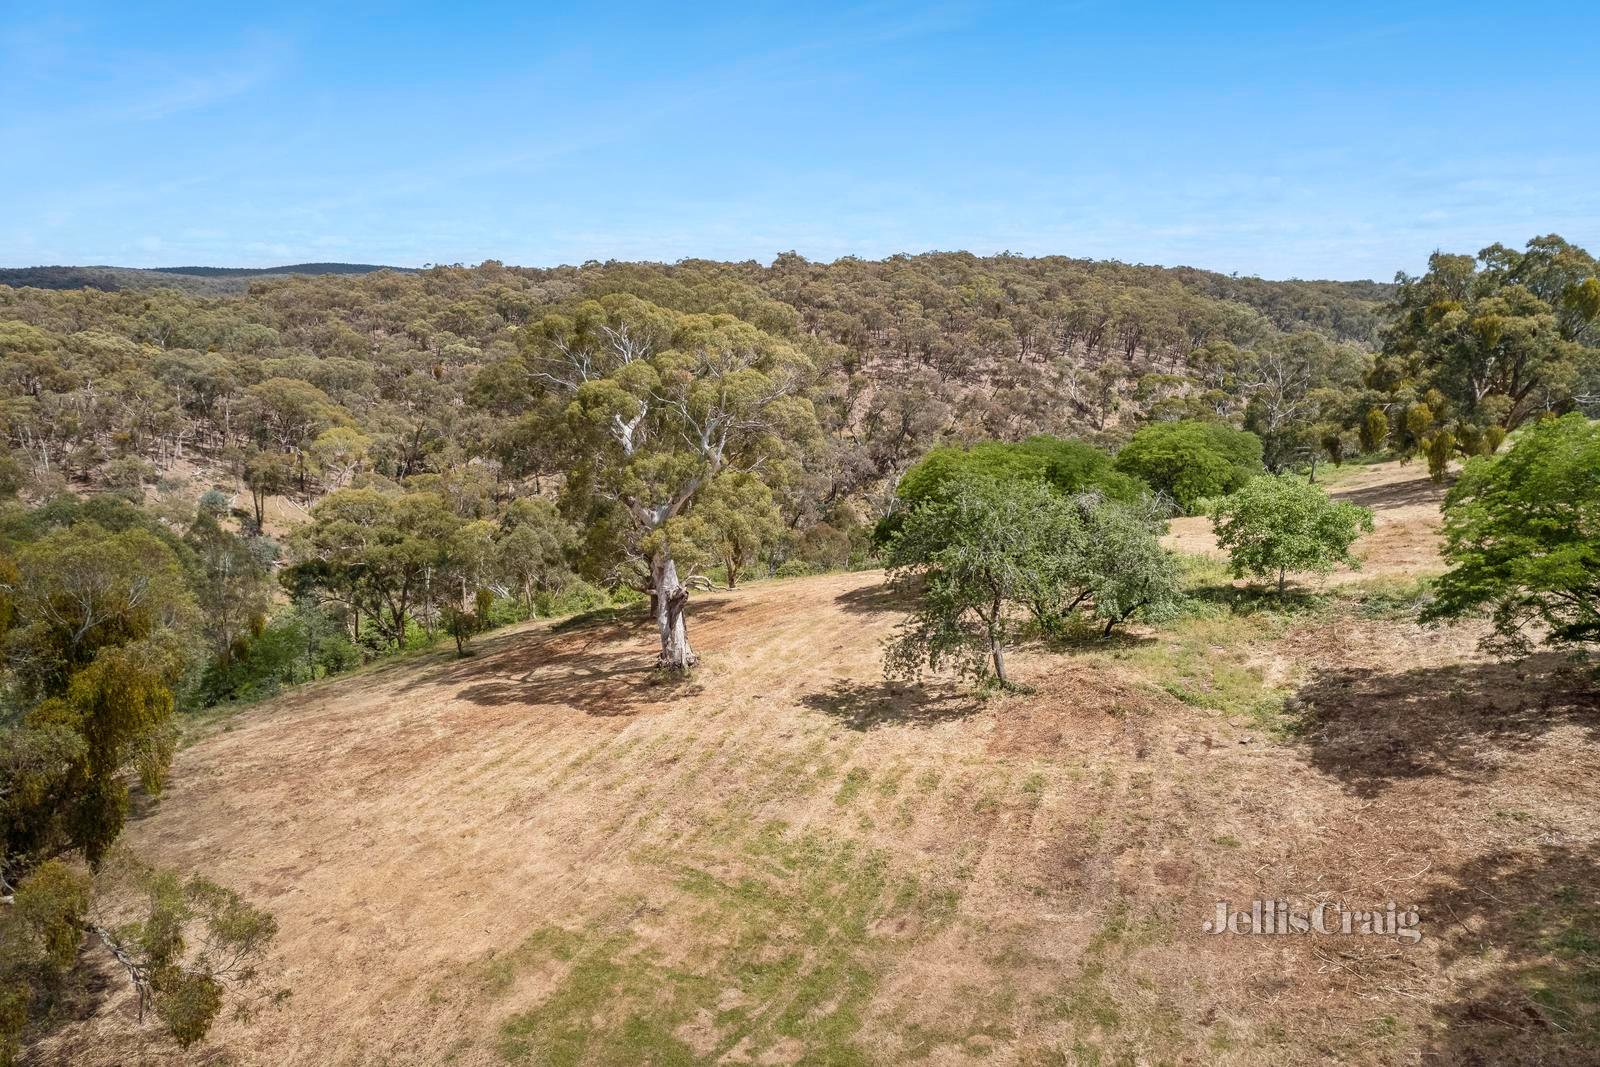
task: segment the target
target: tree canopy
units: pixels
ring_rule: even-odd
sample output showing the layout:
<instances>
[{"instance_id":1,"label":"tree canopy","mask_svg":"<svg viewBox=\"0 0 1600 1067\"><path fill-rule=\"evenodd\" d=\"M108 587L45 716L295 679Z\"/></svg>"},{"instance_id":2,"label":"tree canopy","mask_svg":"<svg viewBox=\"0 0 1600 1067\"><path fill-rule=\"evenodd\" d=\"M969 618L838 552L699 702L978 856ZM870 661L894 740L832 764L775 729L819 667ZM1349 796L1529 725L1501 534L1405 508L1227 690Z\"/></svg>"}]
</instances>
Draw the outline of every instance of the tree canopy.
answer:
<instances>
[{"instance_id":1,"label":"tree canopy","mask_svg":"<svg viewBox=\"0 0 1600 1067\"><path fill-rule=\"evenodd\" d=\"M1521 652L1540 639L1585 647L1600 641L1600 423L1575 413L1527 427L1503 456L1471 460L1445 500L1445 555L1452 568L1436 582L1436 600L1425 617L1444 620L1487 611L1502 647Z\"/></svg>"},{"instance_id":2,"label":"tree canopy","mask_svg":"<svg viewBox=\"0 0 1600 1067\"><path fill-rule=\"evenodd\" d=\"M1119 472L1141 479L1150 489L1165 496L1185 513L1192 513L1202 499L1233 492L1262 470L1262 444L1256 435L1213 421L1182 420L1175 422L1153 423L1140 428L1117 454L1114 465Z\"/></svg>"},{"instance_id":3,"label":"tree canopy","mask_svg":"<svg viewBox=\"0 0 1600 1067\"><path fill-rule=\"evenodd\" d=\"M1554 235L1532 239L1521 253L1496 243L1474 256L1434 253L1423 276L1402 278L1384 332L1373 383L1406 402L1434 389L1467 423L1514 429L1536 413L1568 411L1574 404L1595 402L1600 380L1600 269L1592 255Z\"/></svg>"},{"instance_id":4,"label":"tree canopy","mask_svg":"<svg viewBox=\"0 0 1600 1067\"><path fill-rule=\"evenodd\" d=\"M1307 571L1325 575L1337 565L1360 566L1351 549L1358 536L1374 529L1371 509L1330 499L1323 489L1292 475L1267 475L1253 478L1238 490L1218 500L1213 508L1218 543L1230 553L1230 567L1235 575L1275 579L1279 594L1284 593L1288 571Z\"/></svg>"}]
</instances>

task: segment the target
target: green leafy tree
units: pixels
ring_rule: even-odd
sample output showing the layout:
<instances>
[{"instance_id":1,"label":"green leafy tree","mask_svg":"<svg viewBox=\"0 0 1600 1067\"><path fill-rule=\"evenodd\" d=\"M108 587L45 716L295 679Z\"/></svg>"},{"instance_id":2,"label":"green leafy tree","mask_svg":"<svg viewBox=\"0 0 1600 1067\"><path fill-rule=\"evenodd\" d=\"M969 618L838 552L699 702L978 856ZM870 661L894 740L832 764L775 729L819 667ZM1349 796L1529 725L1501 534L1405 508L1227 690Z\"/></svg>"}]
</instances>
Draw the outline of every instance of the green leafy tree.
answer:
<instances>
[{"instance_id":1,"label":"green leafy tree","mask_svg":"<svg viewBox=\"0 0 1600 1067\"><path fill-rule=\"evenodd\" d=\"M1230 552L1230 567L1234 575L1276 579L1278 594L1283 595L1288 571L1310 571L1325 575L1337 564L1360 566L1350 550L1358 536L1373 529L1372 511L1357 505L1331 500L1321 488L1288 474L1255 477L1240 489L1218 501L1213 507L1218 543Z\"/></svg>"},{"instance_id":2,"label":"green leafy tree","mask_svg":"<svg viewBox=\"0 0 1600 1067\"><path fill-rule=\"evenodd\" d=\"M1137 615L1152 621L1172 618L1182 601L1176 556L1160 545L1160 533L1164 524L1149 510L1090 494L1075 498L1083 521L1082 551L1068 575L1086 591L1092 617L1103 624L1102 635L1110 637L1114 628Z\"/></svg>"},{"instance_id":3,"label":"green leafy tree","mask_svg":"<svg viewBox=\"0 0 1600 1067\"><path fill-rule=\"evenodd\" d=\"M192 572L192 587L196 597L203 629L210 645L213 659L224 663L241 652L248 636L264 623L270 600L266 569L248 542L222 527L215 516L202 509L195 515L184 540L193 552L196 564Z\"/></svg>"},{"instance_id":4,"label":"green leafy tree","mask_svg":"<svg viewBox=\"0 0 1600 1067\"><path fill-rule=\"evenodd\" d=\"M184 878L174 872L152 868L124 855L105 878L124 890L143 898L142 916L116 925L91 915L90 927L127 974L137 992L140 1019L152 1009L181 1048L190 1048L207 1034L230 992L235 998L235 1014L248 1018L257 1004L250 998L260 977L259 966L278 929L274 917L242 898L238 893L197 874ZM288 992L276 991L269 999L282 1000Z\"/></svg>"},{"instance_id":5,"label":"green leafy tree","mask_svg":"<svg viewBox=\"0 0 1600 1067\"><path fill-rule=\"evenodd\" d=\"M1422 277L1402 277L1398 292L1389 307L1376 377L1398 389L1436 389L1468 420L1513 429L1539 411L1563 410L1573 403L1576 384L1595 365L1600 354L1600 268L1588 253L1554 235L1533 239L1522 253L1496 244L1473 256L1434 253Z\"/></svg>"},{"instance_id":6,"label":"green leafy tree","mask_svg":"<svg viewBox=\"0 0 1600 1067\"><path fill-rule=\"evenodd\" d=\"M345 486L367 461L371 446L371 438L350 426L335 426L321 432L312 442L309 449L314 467L323 477L326 485L335 489Z\"/></svg>"},{"instance_id":7,"label":"green leafy tree","mask_svg":"<svg viewBox=\"0 0 1600 1067\"><path fill-rule=\"evenodd\" d=\"M703 546L706 553L723 566L729 588L735 588L739 577L783 536L785 527L770 489L753 475L741 472L724 473L715 479L694 504L689 537Z\"/></svg>"},{"instance_id":8,"label":"green leafy tree","mask_svg":"<svg viewBox=\"0 0 1600 1067\"><path fill-rule=\"evenodd\" d=\"M558 592L569 584L574 576L568 562L577 545L576 531L560 514L552 502L538 498L522 498L513 502L507 512L496 540L496 569L508 588L515 591L528 615L536 614L538 595Z\"/></svg>"},{"instance_id":9,"label":"green leafy tree","mask_svg":"<svg viewBox=\"0 0 1600 1067\"><path fill-rule=\"evenodd\" d=\"M928 501L911 513L888 547L890 581L917 594L919 607L888 647L884 668L893 677L914 677L925 665L937 669L948 663L970 676L983 678L991 667L1001 685L1009 684L1004 657L1013 629L1007 610L1051 594L1072 562L1071 546L1079 537L1079 520L1070 503L1043 483L970 476L957 481L943 498Z\"/></svg>"},{"instance_id":10,"label":"green leafy tree","mask_svg":"<svg viewBox=\"0 0 1600 1067\"><path fill-rule=\"evenodd\" d=\"M77 855L100 873L128 814L132 780L154 797L164 785L173 751L174 687L186 671L194 606L176 547L137 524L138 512L93 500L43 510L74 516L74 525L46 530L0 567L0 617L13 674L10 697L0 714L0 892L7 900L0 908L0 1062L9 1062L29 1021L46 1017L85 936L98 935L125 966L129 958L121 938L93 921L91 879L66 860ZM133 977L143 996L149 989L169 1030L185 1046L203 1037L223 1000L208 971L229 968L270 939L270 919L215 886L207 893L227 895L229 916L198 956L181 965L172 955ZM243 928L246 912L266 927L266 937L228 938ZM147 928L153 938L172 938L173 923L164 919ZM126 524L109 530L89 516Z\"/></svg>"},{"instance_id":11,"label":"green leafy tree","mask_svg":"<svg viewBox=\"0 0 1600 1067\"><path fill-rule=\"evenodd\" d=\"M30 1017L47 1015L78 955L91 897L91 880L86 874L59 860L49 860L36 867L16 888L14 895L7 890L6 905L0 905L0 1065L7 1067L16 1062Z\"/></svg>"},{"instance_id":12,"label":"green leafy tree","mask_svg":"<svg viewBox=\"0 0 1600 1067\"><path fill-rule=\"evenodd\" d=\"M328 495L312 509L310 523L297 529L291 541L297 562L286 578L290 587L300 593L315 589L351 610L355 638L359 644L361 619L370 619L387 645L404 648L408 624L420 606L429 608L436 599L461 590L459 575L448 573L450 542L464 523L439 494L425 492L395 493L372 489L344 489Z\"/></svg>"},{"instance_id":13,"label":"green leafy tree","mask_svg":"<svg viewBox=\"0 0 1600 1067\"><path fill-rule=\"evenodd\" d=\"M1183 420L1169 423L1153 423L1139 429L1115 457L1116 469L1144 481L1151 489L1168 497L1186 513L1192 512L1200 500L1234 491L1263 470L1261 441L1253 434L1218 423L1198 420Z\"/></svg>"},{"instance_id":14,"label":"green leafy tree","mask_svg":"<svg viewBox=\"0 0 1600 1067\"><path fill-rule=\"evenodd\" d=\"M1390 431L1389 418L1382 408L1374 407L1368 410L1360 425L1360 440L1362 452L1370 455L1382 450L1389 437Z\"/></svg>"},{"instance_id":15,"label":"green leafy tree","mask_svg":"<svg viewBox=\"0 0 1600 1067\"><path fill-rule=\"evenodd\" d=\"M1423 615L1428 620L1451 619L1487 611L1496 630L1495 644L1512 651L1526 651L1537 638L1581 647L1600 642L1600 423L1575 413L1539 423L1523 432L1504 456L1471 460L1445 500L1445 555L1452 568L1436 582L1436 601Z\"/></svg>"},{"instance_id":16,"label":"green leafy tree","mask_svg":"<svg viewBox=\"0 0 1600 1067\"><path fill-rule=\"evenodd\" d=\"M878 536L883 541L897 528L901 516L927 501L942 498L962 479L975 476L1012 480L1044 481L1063 494L1093 491L1108 498L1133 504L1148 493L1141 481L1114 468L1110 455L1085 442L1038 435L1021 442L983 441L964 448L948 446L934 448L902 475L896 487L897 510L880 525Z\"/></svg>"},{"instance_id":17,"label":"green leafy tree","mask_svg":"<svg viewBox=\"0 0 1600 1067\"><path fill-rule=\"evenodd\" d=\"M247 456L244 463L244 479L251 496L255 531L261 531L264 526L266 500L272 496L281 495L291 489L293 469L291 457L283 453L274 451L256 451Z\"/></svg>"},{"instance_id":18,"label":"green leafy tree","mask_svg":"<svg viewBox=\"0 0 1600 1067\"><path fill-rule=\"evenodd\" d=\"M1448 472L1449 461L1455 450L1457 443L1454 433L1447 429L1440 429L1422 439L1423 450L1428 459L1430 478L1435 484L1442 484Z\"/></svg>"}]
</instances>

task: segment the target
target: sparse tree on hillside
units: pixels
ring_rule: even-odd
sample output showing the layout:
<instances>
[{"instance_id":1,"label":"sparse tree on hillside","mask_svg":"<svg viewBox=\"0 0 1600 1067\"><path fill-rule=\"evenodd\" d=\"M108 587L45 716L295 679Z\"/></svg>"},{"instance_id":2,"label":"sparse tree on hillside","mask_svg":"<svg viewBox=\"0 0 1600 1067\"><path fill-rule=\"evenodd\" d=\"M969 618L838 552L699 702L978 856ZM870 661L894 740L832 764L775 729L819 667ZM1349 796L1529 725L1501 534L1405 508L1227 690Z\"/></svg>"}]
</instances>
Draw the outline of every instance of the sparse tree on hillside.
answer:
<instances>
[{"instance_id":1,"label":"sparse tree on hillside","mask_svg":"<svg viewBox=\"0 0 1600 1067\"><path fill-rule=\"evenodd\" d=\"M1373 530L1371 509L1331 500L1321 488L1291 475L1257 476L1239 490L1219 500L1213 508L1218 543L1230 552L1230 567L1235 575L1274 579L1280 597L1285 591L1287 573L1292 570L1327 574L1338 564L1360 566L1350 549L1361 533Z\"/></svg>"},{"instance_id":2,"label":"sparse tree on hillside","mask_svg":"<svg viewBox=\"0 0 1600 1067\"><path fill-rule=\"evenodd\" d=\"M630 297L611 297L581 306L573 317L549 317L537 328L524 359L537 394L562 402L570 437L572 469L566 487L569 504L584 504L601 516L610 511L620 553L651 595L661 643L658 665L682 671L696 663L683 618L689 592L679 574L673 543L686 508L722 472L754 472L781 461L794 442L817 432L811 403L799 394L811 369L805 358L790 345L730 316L680 315Z\"/></svg>"}]
</instances>

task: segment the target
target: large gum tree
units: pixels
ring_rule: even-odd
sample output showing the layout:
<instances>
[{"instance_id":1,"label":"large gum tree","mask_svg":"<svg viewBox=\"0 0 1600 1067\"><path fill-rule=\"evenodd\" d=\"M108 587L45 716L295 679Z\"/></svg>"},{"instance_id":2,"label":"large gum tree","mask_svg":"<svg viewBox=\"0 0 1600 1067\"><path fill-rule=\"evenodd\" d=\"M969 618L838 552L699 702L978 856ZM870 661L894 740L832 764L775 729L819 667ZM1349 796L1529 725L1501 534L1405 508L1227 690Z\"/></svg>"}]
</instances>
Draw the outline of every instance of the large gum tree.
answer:
<instances>
[{"instance_id":1,"label":"large gum tree","mask_svg":"<svg viewBox=\"0 0 1600 1067\"><path fill-rule=\"evenodd\" d=\"M791 344L730 315L681 314L620 293L581 304L572 315L549 316L529 331L520 359L538 405L563 432L560 448L567 458L563 505L588 521L590 541L603 540L605 554L621 560L622 575L649 594L661 641L658 666L682 671L696 662L683 617L689 593L679 566L694 501L720 473L770 474L785 466L796 446L818 434L815 414L803 390L813 370L810 361Z\"/></svg>"}]
</instances>

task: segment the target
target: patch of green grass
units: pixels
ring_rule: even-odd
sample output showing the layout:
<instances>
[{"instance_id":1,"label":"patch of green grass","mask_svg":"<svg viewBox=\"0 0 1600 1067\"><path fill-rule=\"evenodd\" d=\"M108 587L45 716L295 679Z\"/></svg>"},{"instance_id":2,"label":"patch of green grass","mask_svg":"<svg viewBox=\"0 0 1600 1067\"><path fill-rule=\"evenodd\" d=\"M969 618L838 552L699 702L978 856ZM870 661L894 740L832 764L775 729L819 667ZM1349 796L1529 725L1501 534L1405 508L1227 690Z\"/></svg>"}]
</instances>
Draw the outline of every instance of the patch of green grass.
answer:
<instances>
[{"instance_id":1,"label":"patch of green grass","mask_svg":"<svg viewBox=\"0 0 1600 1067\"><path fill-rule=\"evenodd\" d=\"M1553 905L1532 909L1526 921L1539 931L1535 943L1543 958L1522 969L1518 979L1529 994L1578 1047L1600 1047L1600 907L1582 904L1574 887L1562 887L1553 893Z\"/></svg>"},{"instance_id":2,"label":"patch of green grass","mask_svg":"<svg viewBox=\"0 0 1600 1067\"><path fill-rule=\"evenodd\" d=\"M1365 619L1401 621L1414 619L1433 599L1433 580L1428 577L1409 576L1405 577L1381 576L1350 583L1337 587L1336 594L1339 599L1349 604L1355 613Z\"/></svg>"},{"instance_id":3,"label":"patch of green grass","mask_svg":"<svg viewBox=\"0 0 1600 1067\"><path fill-rule=\"evenodd\" d=\"M1245 661L1252 642L1265 642L1287 627L1282 619L1253 617L1248 619L1193 617L1180 620L1155 640L1106 653L1112 658L1141 670L1154 686L1187 704L1225 714L1244 716L1265 729L1281 729L1281 716L1288 689L1266 685L1260 668Z\"/></svg>"},{"instance_id":4,"label":"patch of green grass","mask_svg":"<svg viewBox=\"0 0 1600 1067\"><path fill-rule=\"evenodd\" d=\"M836 806L843 807L848 806L866 786L870 780L870 773L864 768L856 767L847 772L834 796Z\"/></svg>"},{"instance_id":5,"label":"patch of green grass","mask_svg":"<svg viewBox=\"0 0 1600 1067\"><path fill-rule=\"evenodd\" d=\"M880 774L875 788L880 797L893 798L898 792L908 769L903 765L895 765Z\"/></svg>"},{"instance_id":6,"label":"patch of green grass","mask_svg":"<svg viewBox=\"0 0 1600 1067\"><path fill-rule=\"evenodd\" d=\"M1168 1062L1163 1055L1150 1056L1153 1049L1174 1051L1187 1046L1181 1016L1164 997L1158 985L1143 979L1132 969L1131 959L1139 949L1164 940L1170 927L1167 921L1152 915L1137 919L1119 904L1085 946L1080 969L1045 1006L1053 1016L1071 1022L1076 1030L1096 1037L1084 1037L1074 1047L1075 1062Z\"/></svg>"},{"instance_id":7,"label":"patch of green grass","mask_svg":"<svg viewBox=\"0 0 1600 1067\"><path fill-rule=\"evenodd\" d=\"M537 1006L506 1019L500 1030L498 1051L506 1061L558 1064L682 1064L718 1061L734 1050L753 1060L788 1043L799 1042L801 1063L866 1065L870 1058L860 1042L868 1005L898 945L880 932L879 920L911 917L924 927L948 920L960 897L953 887L891 872L887 855L831 833L796 833L781 821L770 821L703 859L665 848L643 852L635 859L659 866L685 902L674 908L706 936L693 938L670 960L641 936L610 923L587 932L542 931L484 970L485 990L508 990L519 974L544 967L559 975L553 989ZM863 771L854 789L865 788L869 780Z\"/></svg>"}]
</instances>

